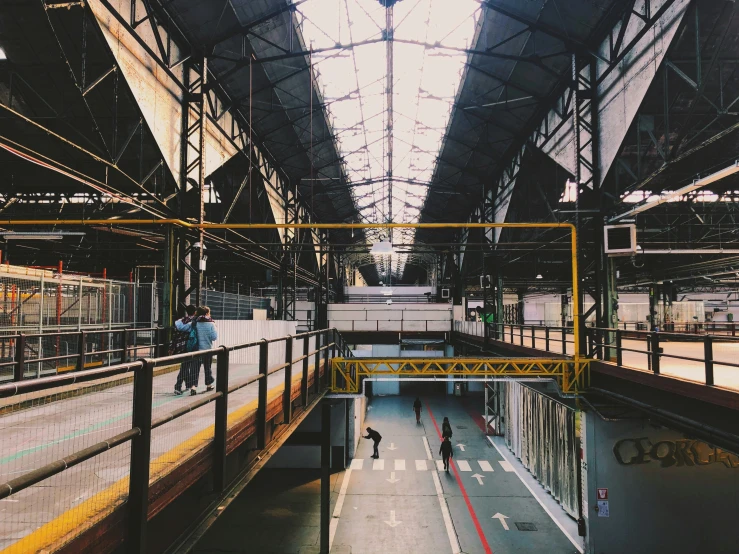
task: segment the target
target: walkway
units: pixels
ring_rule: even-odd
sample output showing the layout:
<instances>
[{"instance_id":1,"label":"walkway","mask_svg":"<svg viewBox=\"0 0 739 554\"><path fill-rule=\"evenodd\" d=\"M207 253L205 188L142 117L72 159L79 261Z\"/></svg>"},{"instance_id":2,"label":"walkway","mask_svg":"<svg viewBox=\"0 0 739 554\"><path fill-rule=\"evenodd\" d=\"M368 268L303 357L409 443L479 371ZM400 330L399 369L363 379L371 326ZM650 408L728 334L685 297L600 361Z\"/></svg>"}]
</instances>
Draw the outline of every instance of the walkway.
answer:
<instances>
[{"instance_id":1,"label":"walkway","mask_svg":"<svg viewBox=\"0 0 739 554\"><path fill-rule=\"evenodd\" d=\"M520 480L512 465L491 445L478 426L483 417L473 417L459 399L442 397L424 398L423 422L417 425L411 408L413 399L406 397L379 397L372 400L365 424L379 431L383 437L379 460L371 459L372 441L361 439L357 456L344 476L334 513L332 552L350 551L354 554L422 552L462 552L466 554L527 552L574 553L578 551ZM454 460L449 474L439 470L440 425L443 417L449 417L453 427Z\"/></svg>"},{"instance_id":2,"label":"walkway","mask_svg":"<svg viewBox=\"0 0 739 554\"><path fill-rule=\"evenodd\" d=\"M670 358L669 355L700 359L704 359L704 347L702 342L683 342L661 341L660 345L664 354L660 361L660 370L662 374L703 383L705 379L705 366L703 362ZM732 389L739 390L739 368L723 365L719 362L737 363L739 359L739 341L723 342L716 340L713 345L715 385ZM623 366L636 369L649 370L649 364L645 340L622 339L623 349L635 350L640 352L623 351ZM526 328L522 342L517 328L514 333L512 342L509 333L505 335L504 342L532 347L531 329ZM549 352L563 354L561 335L557 332L551 331ZM545 353L545 330L536 330L534 347ZM566 354L572 355L574 350L572 334L567 334Z\"/></svg>"},{"instance_id":3,"label":"walkway","mask_svg":"<svg viewBox=\"0 0 739 554\"><path fill-rule=\"evenodd\" d=\"M122 432L131 427L132 383L20 410L0 417L0 482L4 482ZM125 501L130 457L130 443L126 443L10 497L0 502L0 553L5 554L27 552L35 531L44 526L43 535L64 535L78 514L71 514L76 510L89 516L77 522L77 526L86 526L99 514ZM167 472L191 452L211 438L215 403L211 403L154 430L151 443L152 479ZM194 401L195 397L173 395L176 372L154 377L153 417L157 418ZM240 419L255 410L259 384L254 383L229 395L229 419ZM231 384L242 382L259 372L255 364L232 364L229 379ZM270 399L283 390L284 373L282 369L269 376ZM294 369L294 383L302 378L301 372ZM204 392L202 370L199 392ZM214 360L213 371L215 377L216 365ZM25 537L26 541L16 542Z\"/></svg>"}]
</instances>

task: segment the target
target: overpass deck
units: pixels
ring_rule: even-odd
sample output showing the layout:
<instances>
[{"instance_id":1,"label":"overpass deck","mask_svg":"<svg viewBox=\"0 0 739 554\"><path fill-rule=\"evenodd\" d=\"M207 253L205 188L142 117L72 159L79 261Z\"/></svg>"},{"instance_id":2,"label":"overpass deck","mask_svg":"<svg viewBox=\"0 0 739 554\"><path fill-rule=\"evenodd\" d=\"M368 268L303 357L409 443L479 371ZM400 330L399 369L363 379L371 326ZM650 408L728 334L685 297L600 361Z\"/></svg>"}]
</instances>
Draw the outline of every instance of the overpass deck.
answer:
<instances>
[{"instance_id":1,"label":"overpass deck","mask_svg":"<svg viewBox=\"0 0 739 554\"><path fill-rule=\"evenodd\" d=\"M378 459L371 458L372 442L366 439L360 440L357 452L349 467L332 478L332 519L330 537L332 553L373 554L379 552L489 553L542 552L557 554L583 552L575 522L560 511L556 503L538 484L530 485L522 480L527 475L499 441L495 447L482 432L483 419L473 405L452 397L421 397L424 404L421 423L416 424L410 396L373 397L364 423L382 434ZM309 484L303 483L286 487L284 470L269 470L262 475L263 482L225 512L197 545L195 552L240 551L246 547L261 552L318 552L318 498L313 494L314 509L307 508ZM449 473L444 471L439 453L441 421L449 417L453 430L454 457ZM261 505L261 495L270 497L279 494L280 509L263 510L258 513L250 506ZM281 528L278 549L273 536L262 533L262 529L275 529L279 521ZM289 513L289 526L284 518Z\"/></svg>"},{"instance_id":2,"label":"overpass deck","mask_svg":"<svg viewBox=\"0 0 739 554\"><path fill-rule=\"evenodd\" d=\"M659 342L663 352L660 361L660 370L661 374L697 382L705 382L704 343L697 341L681 341L671 340ZM551 331L548 350L544 348L546 344L546 331L541 328L529 328L524 326L523 332L519 334L519 329L514 329L512 337L508 327L500 340L509 344L537 349L547 353L574 355L574 344L569 334L563 344L559 334ZM723 363L736 364L739 359L739 341L732 340L725 342L713 342L713 358L714 386L735 390L739 390L739 368L721 364ZM651 370L648 348L644 340L624 338L622 342L622 367L644 370ZM482 323L464 329L463 334L478 340L482 337Z\"/></svg>"},{"instance_id":3,"label":"overpass deck","mask_svg":"<svg viewBox=\"0 0 739 554\"><path fill-rule=\"evenodd\" d=\"M53 544L99 522L102 517L124 502L127 496L131 454L130 443L126 443L43 481L4 500L5 508L0 511L0 554L17 554L37 551L45 545ZM24 396L7 398L0 420L0 482L5 482L62 458L130 428L132 413L133 383L108 387L99 383L99 390L86 389L84 394L56 400L53 396L24 403ZM215 403L211 402L157 428L152 431L150 472L152 482L170 472L186 458L212 440ZM176 371L153 377L153 418L157 419L198 401L200 396L177 396L173 393ZM259 383L254 382L229 394L228 427L255 415ZM229 373L229 385L242 383L258 374L258 364L231 363ZM284 388L284 368L270 373L269 402L281 396ZM293 388L299 388L303 376L298 372L292 376ZM202 379L198 393L205 392ZM309 368L312 376L315 366L311 364Z\"/></svg>"}]
</instances>

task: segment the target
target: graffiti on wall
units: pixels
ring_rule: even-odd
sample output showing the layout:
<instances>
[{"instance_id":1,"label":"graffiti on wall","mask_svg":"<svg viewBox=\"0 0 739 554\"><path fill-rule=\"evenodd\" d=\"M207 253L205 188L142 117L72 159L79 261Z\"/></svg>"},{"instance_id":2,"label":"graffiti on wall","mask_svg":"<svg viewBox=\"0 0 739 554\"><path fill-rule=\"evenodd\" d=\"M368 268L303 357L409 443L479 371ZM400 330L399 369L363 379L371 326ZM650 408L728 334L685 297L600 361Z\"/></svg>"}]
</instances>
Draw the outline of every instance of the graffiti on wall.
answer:
<instances>
[{"instance_id":1,"label":"graffiti on wall","mask_svg":"<svg viewBox=\"0 0 739 554\"><path fill-rule=\"evenodd\" d=\"M652 441L647 437L631 438L619 440L614 444L613 451L617 462L621 465L637 465L657 462L661 468L695 466L704 466L714 464L721 464L728 468L739 468L739 456L725 451L700 441L689 439Z\"/></svg>"}]
</instances>

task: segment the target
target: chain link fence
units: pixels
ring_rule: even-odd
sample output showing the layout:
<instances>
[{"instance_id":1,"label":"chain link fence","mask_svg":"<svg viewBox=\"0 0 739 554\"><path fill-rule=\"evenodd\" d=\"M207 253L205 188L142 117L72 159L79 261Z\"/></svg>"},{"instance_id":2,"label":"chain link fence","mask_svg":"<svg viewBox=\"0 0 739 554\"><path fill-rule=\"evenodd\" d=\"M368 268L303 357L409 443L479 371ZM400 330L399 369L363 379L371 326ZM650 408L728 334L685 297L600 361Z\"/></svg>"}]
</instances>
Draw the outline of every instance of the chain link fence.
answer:
<instances>
[{"instance_id":1,"label":"chain link fence","mask_svg":"<svg viewBox=\"0 0 739 554\"><path fill-rule=\"evenodd\" d=\"M252 297L231 293L203 289L201 293L202 304L210 308L212 317L217 320L248 320L253 319L253 313L254 309L259 309L268 310L271 301L267 298Z\"/></svg>"},{"instance_id":2,"label":"chain link fence","mask_svg":"<svg viewBox=\"0 0 739 554\"><path fill-rule=\"evenodd\" d=\"M40 333L56 331L77 331L88 329L152 327L161 322L161 283L139 283L100 279L45 270L5 265L0 267L0 335L24 333Z\"/></svg>"},{"instance_id":3,"label":"chain link fence","mask_svg":"<svg viewBox=\"0 0 739 554\"><path fill-rule=\"evenodd\" d=\"M90 329L152 328L163 324L163 284L158 282L142 283L102 279L41 269L3 265L0 269L0 337L8 335L70 331L79 331ZM202 289L201 304L209 306L213 317L220 320L253 320L254 309L269 309L270 299L230 292Z\"/></svg>"}]
</instances>

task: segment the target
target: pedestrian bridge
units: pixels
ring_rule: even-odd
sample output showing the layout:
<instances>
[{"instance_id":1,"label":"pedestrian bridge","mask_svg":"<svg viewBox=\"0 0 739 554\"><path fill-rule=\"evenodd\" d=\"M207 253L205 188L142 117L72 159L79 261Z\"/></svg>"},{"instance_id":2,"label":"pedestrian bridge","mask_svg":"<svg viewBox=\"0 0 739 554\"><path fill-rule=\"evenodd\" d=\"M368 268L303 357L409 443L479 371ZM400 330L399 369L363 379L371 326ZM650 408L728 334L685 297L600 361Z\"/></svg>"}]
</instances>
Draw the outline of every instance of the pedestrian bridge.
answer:
<instances>
[{"instance_id":1,"label":"pedestrian bridge","mask_svg":"<svg viewBox=\"0 0 739 554\"><path fill-rule=\"evenodd\" d=\"M547 358L438 358L419 359L399 358L337 358L332 359L331 374L331 390L335 393L346 393L355 394L360 392L362 379L377 377L383 378L394 377L399 379L410 378L482 379L491 381L504 379L533 380L548 379L556 381L561 392L568 394L576 394L587 387L589 372L589 360L585 359L576 360Z\"/></svg>"}]
</instances>

